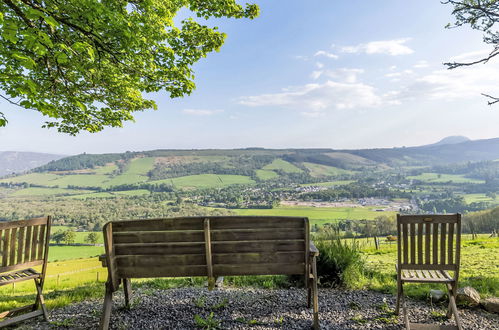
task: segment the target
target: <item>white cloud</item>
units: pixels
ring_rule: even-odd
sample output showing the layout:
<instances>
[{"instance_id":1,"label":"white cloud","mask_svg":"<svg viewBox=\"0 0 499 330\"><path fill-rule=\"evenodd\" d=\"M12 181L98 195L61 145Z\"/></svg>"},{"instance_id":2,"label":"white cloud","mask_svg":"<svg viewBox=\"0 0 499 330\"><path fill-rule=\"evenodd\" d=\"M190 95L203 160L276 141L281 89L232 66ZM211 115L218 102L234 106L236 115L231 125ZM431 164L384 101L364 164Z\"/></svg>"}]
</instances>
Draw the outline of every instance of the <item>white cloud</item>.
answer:
<instances>
[{"instance_id":1,"label":"white cloud","mask_svg":"<svg viewBox=\"0 0 499 330\"><path fill-rule=\"evenodd\" d=\"M240 104L253 107L264 106L279 106L300 109L302 114L311 117L316 117L328 110L377 107L385 104L383 97L378 94L374 87L361 83L347 83L328 80L323 83L308 84L291 88L284 89L280 92L244 97L240 100Z\"/></svg>"},{"instance_id":2,"label":"white cloud","mask_svg":"<svg viewBox=\"0 0 499 330\"><path fill-rule=\"evenodd\" d=\"M412 49L404 44L410 40L410 38L402 38L404 39L399 39L380 41L373 41L366 43L361 44L354 46L346 46L341 48L341 51L347 53L355 53L378 54L385 54L393 56L401 55L405 55L415 53Z\"/></svg>"},{"instance_id":3,"label":"white cloud","mask_svg":"<svg viewBox=\"0 0 499 330\"><path fill-rule=\"evenodd\" d=\"M312 79L317 80L323 73L323 71L322 71L316 70L318 71L313 71L310 76Z\"/></svg>"},{"instance_id":4,"label":"white cloud","mask_svg":"<svg viewBox=\"0 0 499 330\"><path fill-rule=\"evenodd\" d=\"M429 66L428 62L424 60L422 60L418 61L415 65L412 66L415 68L425 68Z\"/></svg>"},{"instance_id":5,"label":"white cloud","mask_svg":"<svg viewBox=\"0 0 499 330\"><path fill-rule=\"evenodd\" d=\"M316 56L324 56L333 59L337 59L340 57L337 55L323 50L319 50L313 55Z\"/></svg>"},{"instance_id":6,"label":"white cloud","mask_svg":"<svg viewBox=\"0 0 499 330\"><path fill-rule=\"evenodd\" d=\"M342 82L351 83L356 83L358 79L358 75L364 73L364 69L352 68L340 68L340 69L332 71L326 71L325 75L329 77Z\"/></svg>"},{"instance_id":7,"label":"white cloud","mask_svg":"<svg viewBox=\"0 0 499 330\"><path fill-rule=\"evenodd\" d=\"M490 51L491 50L487 50L483 49L485 50L481 50L470 52L464 53L450 58L449 62L470 62L474 61L479 60L489 55Z\"/></svg>"},{"instance_id":8,"label":"white cloud","mask_svg":"<svg viewBox=\"0 0 499 330\"><path fill-rule=\"evenodd\" d=\"M316 66L318 69L322 69L324 66L324 64L320 62L316 62Z\"/></svg>"},{"instance_id":9,"label":"white cloud","mask_svg":"<svg viewBox=\"0 0 499 330\"><path fill-rule=\"evenodd\" d=\"M199 109L186 109L182 110L183 113L188 115L203 116L208 116L215 115L215 114L223 112L223 110L217 110Z\"/></svg>"}]
</instances>

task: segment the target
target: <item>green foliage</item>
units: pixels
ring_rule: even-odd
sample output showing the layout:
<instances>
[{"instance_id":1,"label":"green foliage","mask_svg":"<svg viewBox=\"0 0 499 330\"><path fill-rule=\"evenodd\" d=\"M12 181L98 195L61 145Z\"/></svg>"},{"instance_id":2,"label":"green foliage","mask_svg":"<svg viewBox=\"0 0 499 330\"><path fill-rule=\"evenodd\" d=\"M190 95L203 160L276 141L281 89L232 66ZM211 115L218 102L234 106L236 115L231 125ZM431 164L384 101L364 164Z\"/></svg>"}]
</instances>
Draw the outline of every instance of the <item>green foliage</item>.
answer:
<instances>
[{"instance_id":1,"label":"green foliage","mask_svg":"<svg viewBox=\"0 0 499 330\"><path fill-rule=\"evenodd\" d=\"M220 329L220 321L216 319L215 320L214 313L212 312L205 318L197 314L194 316L194 320L196 325L196 327L203 329L208 330Z\"/></svg>"},{"instance_id":2,"label":"green foliage","mask_svg":"<svg viewBox=\"0 0 499 330\"><path fill-rule=\"evenodd\" d=\"M90 232L85 239L85 242L87 242L91 244L96 244L99 240L99 235L97 233L93 232Z\"/></svg>"},{"instance_id":3,"label":"green foliage","mask_svg":"<svg viewBox=\"0 0 499 330\"><path fill-rule=\"evenodd\" d=\"M69 229L70 230L66 230L63 234L63 241L68 245L73 244L75 240L76 236L76 234L73 230Z\"/></svg>"},{"instance_id":4,"label":"green foliage","mask_svg":"<svg viewBox=\"0 0 499 330\"><path fill-rule=\"evenodd\" d=\"M248 4L244 7L237 4L235 0L220 1L216 0L197 1L193 0L155 0L134 2L122 1L71 0L62 2L50 0L40 2L2 0L0 4L0 88L5 92L4 99L23 108L35 110L50 118L43 127L56 127L58 131L75 135L81 131L98 132L106 126L121 127L124 121L133 120L132 112L157 108L154 101L144 98L143 94L165 90L173 98L190 94L195 87L192 65L212 51L218 51L224 42L225 34L189 18L179 21L174 19L181 9L186 8L200 19L207 19L211 17L254 18L260 13L256 5ZM7 123L4 115L0 112L0 127Z\"/></svg>"},{"instance_id":5,"label":"green foliage","mask_svg":"<svg viewBox=\"0 0 499 330\"><path fill-rule=\"evenodd\" d=\"M359 244L355 241L348 241L340 238L339 231L335 229L325 229L314 237L314 241L320 253L317 259L317 271L319 275L321 285L343 286L349 288L354 288L358 279L364 276L365 266L365 262L360 250Z\"/></svg>"}]
</instances>

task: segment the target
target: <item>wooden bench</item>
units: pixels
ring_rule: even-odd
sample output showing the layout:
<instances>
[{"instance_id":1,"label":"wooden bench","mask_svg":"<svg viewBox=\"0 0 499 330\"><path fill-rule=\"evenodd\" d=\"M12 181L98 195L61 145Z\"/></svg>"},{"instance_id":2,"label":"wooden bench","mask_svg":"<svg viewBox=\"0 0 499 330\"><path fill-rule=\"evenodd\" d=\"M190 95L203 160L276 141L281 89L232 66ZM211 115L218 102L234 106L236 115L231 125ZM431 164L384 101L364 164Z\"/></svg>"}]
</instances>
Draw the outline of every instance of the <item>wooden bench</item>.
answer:
<instances>
[{"instance_id":1,"label":"wooden bench","mask_svg":"<svg viewBox=\"0 0 499 330\"><path fill-rule=\"evenodd\" d=\"M216 277L236 275L304 275L308 294L307 300L309 309L313 297L313 328L319 329L316 258L319 254L309 237L309 218L285 217L229 217L192 217L108 222L103 228L106 254L102 264L109 270L100 329L108 329L112 307L112 294L123 284L125 296L125 303L128 307L131 295L130 278L175 277L207 276L211 288Z\"/></svg>"},{"instance_id":2,"label":"wooden bench","mask_svg":"<svg viewBox=\"0 0 499 330\"><path fill-rule=\"evenodd\" d=\"M8 326L30 318L42 315L48 321L48 314L46 309L42 292L43 288L47 265L51 222L49 217L42 217L29 220L6 222L0 222L0 286L11 284L22 281L30 280L34 280L37 293L36 299L34 304L17 308L12 310L0 313L0 327ZM36 271L30 267L42 266L41 272Z\"/></svg>"}]
</instances>

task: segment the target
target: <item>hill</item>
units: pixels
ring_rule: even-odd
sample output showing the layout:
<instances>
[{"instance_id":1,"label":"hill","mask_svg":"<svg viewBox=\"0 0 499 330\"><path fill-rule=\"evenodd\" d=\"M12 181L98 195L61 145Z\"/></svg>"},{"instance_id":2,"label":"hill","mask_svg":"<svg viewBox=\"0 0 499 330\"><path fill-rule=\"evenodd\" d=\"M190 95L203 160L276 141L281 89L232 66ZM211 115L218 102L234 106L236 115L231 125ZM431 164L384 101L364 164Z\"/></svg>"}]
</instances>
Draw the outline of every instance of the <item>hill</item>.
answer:
<instances>
[{"instance_id":1,"label":"hill","mask_svg":"<svg viewBox=\"0 0 499 330\"><path fill-rule=\"evenodd\" d=\"M51 161L59 159L66 156L52 154L29 152L5 151L0 153L0 176L27 171L32 169L43 165Z\"/></svg>"}]
</instances>

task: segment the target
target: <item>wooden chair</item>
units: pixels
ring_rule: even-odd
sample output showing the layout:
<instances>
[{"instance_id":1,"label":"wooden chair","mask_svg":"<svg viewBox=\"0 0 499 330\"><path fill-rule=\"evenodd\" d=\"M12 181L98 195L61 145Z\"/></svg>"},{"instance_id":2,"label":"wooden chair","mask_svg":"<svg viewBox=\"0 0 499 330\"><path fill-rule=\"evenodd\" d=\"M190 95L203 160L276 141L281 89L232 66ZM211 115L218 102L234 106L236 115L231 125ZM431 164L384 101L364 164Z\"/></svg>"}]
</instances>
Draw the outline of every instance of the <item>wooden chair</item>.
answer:
<instances>
[{"instance_id":1,"label":"wooden chair","mask_svg":"<svg viewBox=\"0 0 499 330\"><path fill-rule=\"evenodd\" d=\"M0 319L4 319L0 323L0 328L6 326L31 318L42 315L48 321L48 315L42 292L43 288L47 265L51 221L50 217L43 217L29 220L16 221L10 222L0 222L0 286L28 280L34 280L37 293L36 299L34 304L21 307L0 313ZM36 271L30 267L42 265L41 272Z\"/></svg>"},{"instance_id":2,"label":"wooden chair","mask_svg":"<svg viewBox=\"0 0 499 330\"><path fill-rule=\"evenodd\" d=\"M407 329L418 328L418 324L409 323L403 292L403 283L440 283L446 285L449 297L449 303L447 317L451 318L453 313L458 330L462 329L455 301L456 297L459 273L460 255L461 214L450 214L448 215L397 215L398 249L397 276L397 300L395 313L399 314L400 303L402 302L405 324Z\"/></svg>"}]
</instances>

